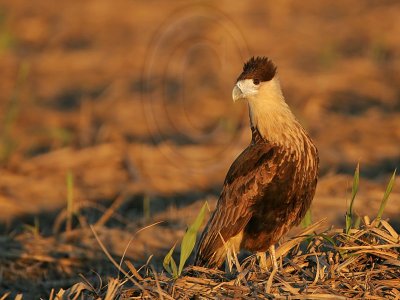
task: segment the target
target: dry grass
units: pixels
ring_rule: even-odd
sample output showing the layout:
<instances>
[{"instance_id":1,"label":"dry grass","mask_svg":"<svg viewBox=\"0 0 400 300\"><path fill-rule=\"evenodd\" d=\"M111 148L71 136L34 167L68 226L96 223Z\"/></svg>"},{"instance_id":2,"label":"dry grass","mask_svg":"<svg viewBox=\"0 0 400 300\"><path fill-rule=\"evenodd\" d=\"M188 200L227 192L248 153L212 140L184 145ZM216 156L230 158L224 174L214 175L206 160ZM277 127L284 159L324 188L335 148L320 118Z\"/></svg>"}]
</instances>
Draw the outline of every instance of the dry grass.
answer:
<instances>
[{"instance_id":1,"label":"dry grass","mask_svg":"<svg viewBox=\"0 0 400 300\"><path fill-rule=\"evenodd\" d=\"M128 250L140 233L159 227L161 222L154 223L137 230L125 245L122 255L115 254L115 249L108 248L116 244L109 239L113 234L111 229L101 226L115 215L116 208L122 203L118 197L93 227L78 210L74 210L75 229L68 228L69 216L65 210L56 218L52 236L46 237L40 234L39 222L32 226L27 226L24 233L3 239L0 244L1 280L13 290L23 290L23 284L32 287L27 293L28 297L38 294L48 294L50 299L77 299L82 297L92 299L115 299L158 298L164 299L221 298L245 299L249 298L332 299L360 298L377 299L397 299L400 295L400 238L395 229L385 220L380 219L394 183L394 173L383 197L381 208L373 222L367 217L341 229L327 228L325 220L314 223L292 238L282 242L276 250L276 254L279 260L279 269L274 271L269 258L266 265L272 270L266 272L259 267L254 255L248 257L240 262L236 256L227 256L227 264L229 271L214 270L190 266L180 272L191 253L195 242L195 238L204 216L206 204L204 204L194 223L188 229L182 240L179 271L160 272L161 262L151 255L145 264L138 268L125 257ZM42 277L46 279L45 284L41 286L42 290L33 290L32 283L41 281ZM90 267L94 268L96 276L86 277L78 272L85 272ZM356 170L353 191L358 189L358 174ZM171 250L166 257L173 261ZM65 224L65 231L60 232L61 224ZM164 260L164 268L168 269L169 264ZM66 290L56 287L72 286ZM154 235L145 233L147 239ZM122 239L116 236L116 241L120 243ZM7 292L2 299L7 299ZM22 294L14 295L17 299ZM79 273L80 279L75 276Z\"/></svg>"},{"instance_id":2,"label":"dry grass","mask_svg":"<svg viewBox=\"0 0 400 300\"><path fill-rule=\"evenodd\" d=\"M40 8L24 1L3 1L0 8L0 67L2 71L0 101L0 222L9 221L22 216L58 210L65 205L65 177L68 171L75 173L75 198L97 201L115 198L127 185L133 185L134 193L146 191L159 195L204 191L220 184L234 158L249 143L248 117L245 105L231 105L230 96L233 81L249 55L269 55L277 62L285 95L291 107L317 143L321 156L321 174L351 174L357 161L361 162L365 176L376 181L399 165L400 113L399 98L400 70L400 3L396 1L323 2L314 0L304 3L288 1L275 5L275 1L239 3L223 0L210 5L155 1L156 10L145 1L118 0L118 4L105 0L83 3L79 10L74 2L64 2L55 8L52 0L40 0ZM332 194L344 191L336 181L330 191L318 189L313 215L323 218L325 210L344 211L337 204L343 195L333 200ZM153 61L147 55L153 47L152 40L173 30L163 52ZM211 54L207 51L191 51L190 42L187 50L181 41L197 39L212 44L212 51L223 56ZM143 91L144 69L154 63L154 91ZM371 190L356 209L363 214L369 214ZM185 77L169 64L178 65L187 59L192 61ZM231 32L227 29L242 31L239 41L230 40ZM153 98L154 102L154 117L145 113ZM165 89L177 93L177 100L163 93ZM189 22L173 28L176 19ZM332 212L329 222L334 223L337 216ZM393 208L391 217L397 217L398 211ZM174 51L182 46L184 53ZM206 21L219 18L220 22Z\"/></svg>"},{"instance_id":3,"label":"dry grass","mask_svg":"<svg viewBox=\"0 0 400 300\"><path fill-rule=\"evenodd\" d=\"M182 276L175 280L163 272L156 272L151 265L145 265L138 270L128 260L120 272L126 275L121 279L109 278L106 285L94 288L92 283L85 280L76 284L67 290L61 290L56 294L62 297L69 295L75 300L82 296L93 299L149 299L153 298L168 299L207 299L224 298L247 299L257 298L264 299L339 299L355 298L376 299L398 299L400 295L400 245L399 234L384 220L377 225L377 221L370 222L368 217L364 217L361 229L351 229L347 235L344 229L324 229L324 222L318 222L308 227L296 237L281 244L276 251L279 258L279 270L263 272L259 267L254 256L250 256L243 261L238 271L226 272L190 266L185 269ZM51 299L57 299L53 289Z\"/></svg>"}]
</instances>

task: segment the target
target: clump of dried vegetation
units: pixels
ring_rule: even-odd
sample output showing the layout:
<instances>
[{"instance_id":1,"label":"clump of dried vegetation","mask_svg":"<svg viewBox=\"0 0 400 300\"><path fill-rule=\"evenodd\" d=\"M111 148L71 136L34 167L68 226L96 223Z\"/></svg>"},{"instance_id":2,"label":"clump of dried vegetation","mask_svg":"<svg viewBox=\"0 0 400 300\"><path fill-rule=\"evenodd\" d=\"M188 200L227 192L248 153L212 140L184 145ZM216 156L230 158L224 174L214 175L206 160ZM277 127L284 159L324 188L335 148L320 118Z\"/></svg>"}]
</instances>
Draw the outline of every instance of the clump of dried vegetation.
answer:
<instances>
[{"instance_id":1,"label":"clump of dried vegetation","mask_svg":"<svg viewBox=\"0 0 400 300\"><path fill-rule=\"evenodd\" d=\"M278 270L263 271L259 267L254 256L250 256L230 272L190 266L176 279L165 273L158 273L148 264L137 270L130 261L125 262L127 270L117 265L125 276L121 279L111 278L105 286L95 289L87 280L76 284L67 290L61 290L56 294L52 292L50 299L66 298L77 299L82 295L95 299L139 299L143 298L180 299L193 299L223 298L248 299L252 298L269 299L339 299L356 298L379 299L398 299L400 295L400 284L399 235L387 221L375 219L371 222L368 217L363 217L361 228L351 228L347 234L344 229L324 229L324 222L320 221L306 228L300 235L281 244L276 251L280 258Z\"/></svg>"}]
</instances>

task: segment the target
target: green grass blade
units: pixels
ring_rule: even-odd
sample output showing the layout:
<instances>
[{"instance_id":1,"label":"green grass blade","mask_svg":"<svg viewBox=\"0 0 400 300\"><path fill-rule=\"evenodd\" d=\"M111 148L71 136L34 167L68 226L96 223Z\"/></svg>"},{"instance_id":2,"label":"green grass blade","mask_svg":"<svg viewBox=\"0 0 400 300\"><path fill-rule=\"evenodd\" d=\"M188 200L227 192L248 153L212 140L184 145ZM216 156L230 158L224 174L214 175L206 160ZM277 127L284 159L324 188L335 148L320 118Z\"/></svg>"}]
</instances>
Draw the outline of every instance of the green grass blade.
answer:
<instances>
[{"instance_id":1,"label":"green grass blade","mask_svg":"<svg viewBox=\"0 0 400 300\"><path fill-rule=\"evenodd\" d=\"M324 234L320 234L321 237L330 243L334 246L336 247L337 246L333 238L329 236Z\"/></svg>"},{"instance_id":2,"label":"green grass blade","mask_svg":"<svg viewBox=\"0 0 400 300\"><path fill-rule=\"evenodd\" d=\"M346 214L345 220L346 224L346 234L350 231L351 227L351 217L347 212Z\"/></svg>"},{"instance_id":3,"label":"green grass blade","mask_svg":"<svg viewBox=\"0 0 400 300\"><path fill-rule=\"evenodd\" d=\"M304 217L301 222L302 229L303 228L305 228L311 225L312 223L312 217L311 208L309 208L306 213Z\"/></svg>"},{"instance_id":4,"label":"green grass blade","mask_svg":"<svg viewBox=\"0 0 400 300\"><path fill-rule=\"evenodd\" d=\"M173 258L172 256L171 258L171 263L172 275L174 279L178 278L178 273L177 266L174 259Z\"/></svg>"},{"instance_id":5,"label":"green grass blade","mask_svg":"<svg viewBox=\"0 0 400 300\"><path fill-rule=\"evenodd\" d=\"M193 224L189 227L184 236L182 241L181 248L179 267L178 272L178 276L180 275L186 262L193 250L196 242L197 234L198 231L203 221L205 215L206 209L208 206L207 202L206 202L201 209Z\"/></svg>"},{"instance_id":6,"label":"green grass blade","mask_svg":"<svg viewBox=\"0 0 400 300\"><path fill-rule=\"evenodd\" d=\"M383 214L385 208L391 192L393 188L395 180L396 173L397 169L395 169L387 186L381 203L376 219L376 225L379 225L379 223Z\"/></svg>"},{"instance_id":7,"label":"green grass blade","mask_svg":"<svg viewBox=\"0 0 400 300\"><path fill-rule=\"evenodd\" d=\"M359 185L359 163L358 163L354 174L353 181L351 198L349 208L347 212L346 213L346 219L345 217L346 225L346 234L349 233L350 230L352 226L353 214L353 209L354 201L358 191Z\"/></svg>"},{"instance_id":8,"label":"green grass blade","mask_svg":"<svg viewBox=\"0 0 400 300\"><path fill-rule=\"evenodd\" d=\"M150 197L147 195L145 195L143 199L143 214L146 221L148 221L150 218Z\"/></svg>"},{"instance_id":9,"label":"green grass blade","mask_svg":"<svg viewBox=\"0 0 400 300\"><path fill-rule=\"evenodd\" d=\"M68 171L66 180L67 184L67 219L66 230L67 232L71 231L72 227L72 220L74 207L73 203L74 199L73 191L74 187L73 175L71 171Z\"/></svg>"},{"instance_id":10,"label":"green grass blade","mask_svg":"<svg viewBox=\"0 0 400 300\"><path fill-rule=\"evenodd\" d=\"M176 265L174 260L173 260L172 255L174 251L176 244L170 249L170 250L164 258L163 262L163 266L166 271L172 276L175 277L175 275L177 275L176 269ZM175 265L175 273L174 270L173 265ZM171 262L173 261L173 263Z\"/></svg>"},{"instance_id":11,"label":"green grass blade","mask_svg":"<svg viewBox=\"0 0 400 300\"><path fill-rule=\"evenodd\" d=\"M361 221L361 217L357 214L356 213L356 218L354 223L353 228L358 229L360 228Z\"/></svg>"},{"instance_id":12,"label":"green grass blade","mask_svg":"<svg viewBox=\"0 0 400 300\"><path fill-rule=\"evenodd\" d=\"M352 214L353 210L353 206L356 195L358 191L359 185L359 163L358 163L356 168L353 180L352 193L350 205L350 211Z\"/></svg>"}]
</instances>

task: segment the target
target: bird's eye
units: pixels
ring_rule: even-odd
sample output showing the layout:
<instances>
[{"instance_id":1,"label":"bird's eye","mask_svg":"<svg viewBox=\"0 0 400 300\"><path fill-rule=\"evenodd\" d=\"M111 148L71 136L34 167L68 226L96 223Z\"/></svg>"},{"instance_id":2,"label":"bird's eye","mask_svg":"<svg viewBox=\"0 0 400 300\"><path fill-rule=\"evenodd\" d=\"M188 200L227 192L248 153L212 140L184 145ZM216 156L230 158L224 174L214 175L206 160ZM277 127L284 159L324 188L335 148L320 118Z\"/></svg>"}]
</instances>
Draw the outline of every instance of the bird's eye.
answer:
<instances>
[{"instance_id":1,"label":"bird's eye","mask_svg":"<svg viewBox=\"0 0 400 300\"><path fill-rule=\"evenodd\" d=\"M260 84L260 80L258 79L253 79L253 83L256 85L259 85Z\"/></svg>"}]
</instances>

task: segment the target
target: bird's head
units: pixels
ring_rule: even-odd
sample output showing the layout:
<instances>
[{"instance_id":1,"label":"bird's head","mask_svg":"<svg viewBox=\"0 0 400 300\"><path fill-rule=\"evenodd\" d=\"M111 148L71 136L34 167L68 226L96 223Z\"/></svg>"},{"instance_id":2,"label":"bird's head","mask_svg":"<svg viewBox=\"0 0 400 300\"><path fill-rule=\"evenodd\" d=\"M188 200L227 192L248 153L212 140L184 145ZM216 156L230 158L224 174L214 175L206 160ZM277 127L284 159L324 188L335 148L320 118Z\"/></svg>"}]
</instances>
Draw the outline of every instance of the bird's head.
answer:
<instances>
[{"instance_id":1,"label":"bird's head","mask_svg":"<svg viewBox=\"0 0 400 300\"><path fill-rule=\"evenodd\" d=\"M295 119L286 103L281 90L277 74L277 69L270 59L263 57L252 57L249 61L244 64L243 70L237 80L232 92L232 97L234 101L244 99L248 101L250 115L251 125L259 130L262 136L272 139L279 139L282 133L286 131L287 127L294 123Z\"/></svg>"},{"instance_id":2,"label":"bird's head","mask_svg":"<svg viewBox=\"0 0 400 300\"><path fill-rule=\"evenodd\" d=\"M265 93L267 94L273 92L271 89L273 90L277 88L280 90L279 83L277 87L276 84L277 80L276 75L276 67L271 60L265 57L252 57L249 61L244 64L243 70L238 78L236 83L232 92L232 97L234 101L245 99L249 101L255 100L261 95Z\"/></svg>"}]
</instances>

